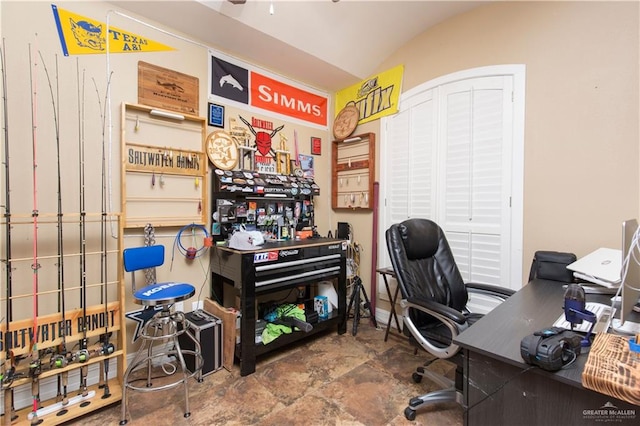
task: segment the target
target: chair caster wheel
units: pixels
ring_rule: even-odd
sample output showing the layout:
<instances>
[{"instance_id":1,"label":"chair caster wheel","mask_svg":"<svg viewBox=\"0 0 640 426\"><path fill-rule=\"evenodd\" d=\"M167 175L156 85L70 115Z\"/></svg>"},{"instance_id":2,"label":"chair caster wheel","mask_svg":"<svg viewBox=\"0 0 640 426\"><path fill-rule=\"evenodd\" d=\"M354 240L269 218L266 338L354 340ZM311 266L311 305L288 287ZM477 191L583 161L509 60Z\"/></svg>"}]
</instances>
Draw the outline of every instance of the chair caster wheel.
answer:
<instances>
[{"instance_id":1,"label":"chair caster wheel","mask_svg":"<svg viewBox=\"0 0 640 426\"><path fill-rule=\"evenodd\" d=\"M420 383L422 380L422 375L419 374L414 372L412 375L412 379L414 383Z\"/></svg>"},{"instance_id":2,"label":"chair caster wheel","mask_svg":"<svg viewBox=\"0 0 640 426\"><path fill-rule=\"evenodd\" d=\"M192 413L188 412L184 414L185 419L186 418L190 417L191 414Z\"/></svg>"},{"instance_id":3,"label":"chair caster wheel","mask_svg":"<svg viewBox=\"0 0 640 426\"><path fill-rule=\"evenodd\" d=\"M414 421L416 417L416 411L408 407L404 410L404 412L405 418L410 421Z\"/></svg>"},{"instance_id":4,"label":"chair caster wheel","mask_svg":"<svg viewBox=\"0 0 640 426\"><path fill-rule=\"evenodd\" d=\"M119 426L120 425L122 426L127 424L128 422L128 420L122 420L119 422Z\"/></svg>"}]
</instances>

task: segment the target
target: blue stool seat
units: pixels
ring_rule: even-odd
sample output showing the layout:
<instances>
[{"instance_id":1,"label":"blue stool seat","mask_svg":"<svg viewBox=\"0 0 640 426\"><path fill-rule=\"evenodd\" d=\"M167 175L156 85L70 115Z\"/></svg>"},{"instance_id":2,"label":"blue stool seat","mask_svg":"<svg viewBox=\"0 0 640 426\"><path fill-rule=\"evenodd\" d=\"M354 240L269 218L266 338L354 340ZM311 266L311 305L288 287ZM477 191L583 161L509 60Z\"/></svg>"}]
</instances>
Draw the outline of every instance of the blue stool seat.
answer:
<instances>
[{"instance_id":1,"label":"blue stool seat","mask_svg":"<svg viewBox=\"0 0 640 426\"><path fill-rule=\"evenodd\" d=\"M149 306L166 305L189 299L195 294L195 287L191 284L175 282L164 282L160 283L157 283L146 286L134 292L133 296L135 302L144 306Z\"/></svg>"}]
</instances>

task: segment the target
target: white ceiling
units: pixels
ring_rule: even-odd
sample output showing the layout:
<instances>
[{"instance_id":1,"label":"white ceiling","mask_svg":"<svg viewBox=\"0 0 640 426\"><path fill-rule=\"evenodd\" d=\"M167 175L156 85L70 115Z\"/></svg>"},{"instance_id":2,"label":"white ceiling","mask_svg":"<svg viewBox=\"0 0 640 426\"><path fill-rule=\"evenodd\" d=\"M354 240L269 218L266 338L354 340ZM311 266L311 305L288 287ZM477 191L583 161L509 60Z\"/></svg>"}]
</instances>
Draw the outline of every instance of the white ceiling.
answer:
<instances>
[{"instance_id":1,"label":"white ceiling","mask_svg":"<svg viewBox=\"0 0 640 426\"><path fill-rule=\"evenodd\" d=\"M243 4L234 4L226 0L147 1L126 0L112 2L122 14L129 11L183 33L215 49L292 79L333 93L373 75L385 59L410 40L427 29L455 15L487 3L483 1L371 0L248 0ZM274 13L270 14L271 3Z\"/></svg>"}]
</instances>

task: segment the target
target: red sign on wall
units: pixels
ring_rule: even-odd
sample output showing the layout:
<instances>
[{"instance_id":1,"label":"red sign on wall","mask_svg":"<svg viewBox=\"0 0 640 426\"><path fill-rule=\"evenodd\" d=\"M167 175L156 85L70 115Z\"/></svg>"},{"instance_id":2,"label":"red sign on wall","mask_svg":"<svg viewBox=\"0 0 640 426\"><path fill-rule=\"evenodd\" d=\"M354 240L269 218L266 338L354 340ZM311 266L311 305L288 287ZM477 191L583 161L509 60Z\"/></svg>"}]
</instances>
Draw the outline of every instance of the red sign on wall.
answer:
<instances>
[{"instance_id":1,"label":"red sign on wall","mask_svg":"<svg viewBox=\"0 0 640 426\"><path fill-rule=\"evenodd\" d=\"M251 82L251 105L266 110L320 125L327 126L327 109L328 105L327 98L292 86L252 71L250 80Z\"/></svg>"}]
</instances>

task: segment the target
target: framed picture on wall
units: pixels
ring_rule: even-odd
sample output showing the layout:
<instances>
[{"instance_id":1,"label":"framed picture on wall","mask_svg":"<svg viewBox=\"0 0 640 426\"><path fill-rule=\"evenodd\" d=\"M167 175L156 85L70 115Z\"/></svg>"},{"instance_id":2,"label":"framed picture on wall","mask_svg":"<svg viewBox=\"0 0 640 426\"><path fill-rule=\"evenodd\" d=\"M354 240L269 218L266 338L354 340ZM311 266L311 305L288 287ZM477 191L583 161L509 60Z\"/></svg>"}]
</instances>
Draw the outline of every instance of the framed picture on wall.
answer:
<instances>
[{"instance_id":1,"label":"framed picture on wall","mask_svg":"<svg viewBox=\"0 0 640 426\"><path fill-rule=\"evenodd\" d=\"M309 155L299 154L298 157L300 163L300 167L303 172L303 177L308 178L314 178L314 160L313 156Z\"/></svg>"},{"instance_id":2,"label":"framed picture on wall","mask_svg":"<svg viewBox=\"0 0 640 426\"><path fill-rule=\"evenodd\" d=\"M321 138L317 137L311 137L311 154L316 155L321 155Z\"/></svg>"},{"instance_id":3,"label":"framed picture on wall","mask_svg":"<svg viewBox=\"0 0 640 426\"><path fill-rule=\"evenodd\" d=\"M224 106L212 103L208 103L208 125L215 127L224 128L224 116L225 110Z\"/></svg>"}]
</instances>

